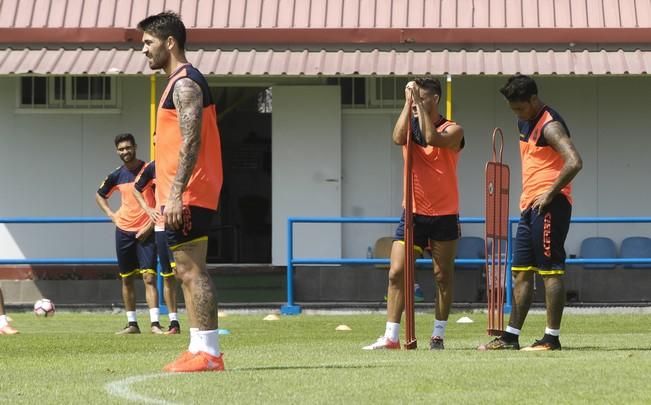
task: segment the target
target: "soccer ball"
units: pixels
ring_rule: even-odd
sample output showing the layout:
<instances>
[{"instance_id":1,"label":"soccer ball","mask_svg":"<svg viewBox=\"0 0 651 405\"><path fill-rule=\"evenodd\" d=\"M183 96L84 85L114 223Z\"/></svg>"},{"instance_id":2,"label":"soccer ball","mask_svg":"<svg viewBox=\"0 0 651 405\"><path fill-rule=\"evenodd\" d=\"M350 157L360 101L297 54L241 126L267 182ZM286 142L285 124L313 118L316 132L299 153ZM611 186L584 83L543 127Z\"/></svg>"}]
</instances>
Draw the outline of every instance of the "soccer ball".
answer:
<instances>
[{"instance_id":1,"label":"soccer ball","mask_svg":"<svg viewBox=\"0 0 651 405\"><path fill-rule=\"evenodd\" d=\"M52 317L55 313L55 306L53 302L48 299L43 298L38 300L34 305L34 309L33 310L36 316Z\"/></svg>"}]
</instances>

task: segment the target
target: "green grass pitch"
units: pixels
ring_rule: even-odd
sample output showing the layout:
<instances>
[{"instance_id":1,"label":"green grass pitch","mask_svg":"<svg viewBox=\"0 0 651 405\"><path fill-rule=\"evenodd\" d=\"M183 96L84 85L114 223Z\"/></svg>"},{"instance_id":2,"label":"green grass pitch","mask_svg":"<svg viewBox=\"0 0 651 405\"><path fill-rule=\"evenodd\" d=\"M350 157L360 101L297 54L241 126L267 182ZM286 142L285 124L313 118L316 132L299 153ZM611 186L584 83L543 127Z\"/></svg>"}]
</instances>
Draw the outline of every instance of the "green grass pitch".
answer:
<instances>
[{"instance_id":1,"label":"green grass pitch","mask_svg":"<svg viewBox=\"0 0 651 405\"><path fill-rule=\"evenodd\" d=\"M207 403L242 404L307 404L498 403L651 403L651 319L645 314L599 315L565 314L561 337L563 350L559 352L534 353L516 352L476 352L475 347L488 339L485 334L485 314L453 313L448 326L445 352L429 352L427 345L434 315L418 314L416 320L419 348L414 351L362 351L361 347L377 338L384 330L384 314L344 315L304 315L263 322L264 313L248 315L231 315L220 320L220 327L232 331L221 339L227 371L223 373L171 374L162 372L161 368L186 348L188 340L187 325L182 318L183 334L174 336L142 335L120 336L113 335L124 323L124 316L105 313L79 313L59 311L53 319L36 318L32 313L10 314L21 333L15 336L0 336L0 403L28 404ZM544 326L544 314L530 314L520 344L528 344L541 336ZM469 315L476 323L458 325L455 320ZM334 331L339 323L352 327L350 332ZM148 324L145 313L139 315L141 328Z\"/></svg>"}]
</instances>

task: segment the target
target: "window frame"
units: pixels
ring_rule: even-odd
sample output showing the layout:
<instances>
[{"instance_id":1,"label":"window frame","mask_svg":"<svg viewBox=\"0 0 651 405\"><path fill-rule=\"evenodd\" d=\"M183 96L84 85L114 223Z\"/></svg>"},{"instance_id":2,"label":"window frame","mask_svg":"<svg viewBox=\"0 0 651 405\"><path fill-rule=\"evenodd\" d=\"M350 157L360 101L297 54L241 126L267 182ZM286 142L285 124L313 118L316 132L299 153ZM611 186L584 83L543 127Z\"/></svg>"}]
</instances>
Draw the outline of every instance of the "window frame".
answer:
<instances>
[{"instance_id":1,"label":"window frame","mask_svg":"<svg viewBox=\"0 0 651 405\"><path fill-rule=\"evenodd\" d=\"M46 87L46 104L22 104L22 98L23 92L22 79L29 77L44 77L41 75L19 75L16 81L16 106L15 113L19 114L44 113L57 113L84 114L91 113L96 114L107 113L114 114L121 113L121 84L118 77L103 75L49 75L45 76L47 80ZM72 93L74 78L88 78L90 81L90 77L97 77L108 78L111 93L111 97L100 100L84 100L74 99ZM55 84L58 77L64 80L63 86L64 96L59 99L55 98Z\"/></svg>"}]
</instances>

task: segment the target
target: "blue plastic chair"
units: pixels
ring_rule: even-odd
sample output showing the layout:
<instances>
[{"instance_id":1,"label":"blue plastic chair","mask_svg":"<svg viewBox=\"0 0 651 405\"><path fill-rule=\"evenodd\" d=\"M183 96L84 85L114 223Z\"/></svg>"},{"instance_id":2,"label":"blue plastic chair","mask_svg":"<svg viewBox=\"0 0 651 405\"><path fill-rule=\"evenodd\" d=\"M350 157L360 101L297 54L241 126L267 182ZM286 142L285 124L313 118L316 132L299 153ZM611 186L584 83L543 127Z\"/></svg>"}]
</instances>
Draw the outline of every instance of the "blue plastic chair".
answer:
<instances>
[{"instance_id":1,"label":"blue plastic chair","mask_svg":"<svg viewBox=\"0 0 651 405\"><path fill-rule=\"evenodd\" d=\"M465 236L460 238L457 244L457 250L456 259L485 259L485 250L484 239L480 237L470 236ZM458 264L455 268L462 269L467 269L480 270L484 268L483 264Z\"/></svg>"},{"instance_id":2,"label":"blue plastic chair","mask_svg":"<svg viewBox=\"0 0 651 405\"><path fill-rule=\"evenodd\" d=\"M588 259L611 258L618 258L617 253L616 246L613 240L607 237L589 237L582 241L580 249L580 258ZM617 266L614 264L583 264L583 269L613 269Z\"/></svg>"},{"instance_id":3,"label":"blue plastic chair","mask_svg":"<svg viewBox=\"0 0 651 405\"><path fill-rule=\"evenodd\" d=\"M638 236L625 238L622 242L620 256L622 258L651 258L651 238ZM624 268L632 269L637 268L651 268L651 264L625 264Z\"/></svg>"}]
</instances>

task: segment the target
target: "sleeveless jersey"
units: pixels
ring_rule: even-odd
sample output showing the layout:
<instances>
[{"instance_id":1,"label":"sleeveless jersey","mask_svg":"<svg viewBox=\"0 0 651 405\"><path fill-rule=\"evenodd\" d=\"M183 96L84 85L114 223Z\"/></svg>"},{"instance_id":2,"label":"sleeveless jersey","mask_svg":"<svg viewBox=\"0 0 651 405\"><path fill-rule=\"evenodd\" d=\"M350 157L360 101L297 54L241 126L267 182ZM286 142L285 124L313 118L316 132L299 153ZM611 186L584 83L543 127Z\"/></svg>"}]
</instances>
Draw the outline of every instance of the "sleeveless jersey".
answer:
<instances>
[{"instance_id":1,"label":"sleeveless jersey","mask_svg":"<svg viewBox=\"0 0 651 405\"><path fill-rule=\"evenodd\" d=\"M413 147L412 154L413 188L413 213L421 215L432 216L452 215L459 213L459 196L457 176L457 166L460 150L430 146L425 143L423 134L421 133L417 118L413 118L411 127ZM437 132L441 132L450 126L457 124L442 117L434 124ZM403 159L406 159L407 146L403 144ZM461 149L465 144L465 139L461 140ZM403 197L403 207L406 205Z\"/></svg>"},{"instance_id":2,"label":"sleeveless jersey","mask_svg":"<svg viewBox=\"0 0 651 405\"><path fill-rule=\"evenodd\" d=\"M522 212L529 207L537 197L546 192L558 177L563 166L564 162L560 154L551 147L546 141L543 134L546 125L554 121L560 122L569 136L569 129L561 116L550 107L544 106L538 115L531 121L518 120L518 127L520 134L520 149L522 169L522 192L520 200L520 208ZM560 191L572 204L571 189L571 182Z\"/></svg>"},{"instance_id":3,"label":"sleeveless jersey","mask_svg":"<svg viewBox=\"0 0 651 405\"><path fill-rule=\"evenodd\" d=\"M167 201L178 168L180 151L183 143L178 114L173 99L173 87L180 78L188 78L198 84L202 91L203 97L202 103L201 142L195 167L182 196L183 204L217 210L223 179L220 136L217 124L216 107L213 102L209 86L203 75L190 64L183 64L169 78L168 83L159 103L157 116L155 153L156 165L156 199L159 205L165 205Z\"/></svg>"}]
</instances>

